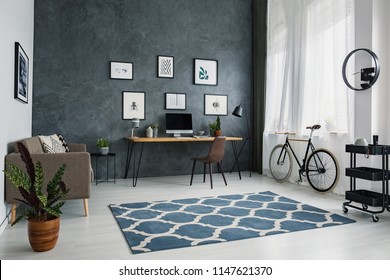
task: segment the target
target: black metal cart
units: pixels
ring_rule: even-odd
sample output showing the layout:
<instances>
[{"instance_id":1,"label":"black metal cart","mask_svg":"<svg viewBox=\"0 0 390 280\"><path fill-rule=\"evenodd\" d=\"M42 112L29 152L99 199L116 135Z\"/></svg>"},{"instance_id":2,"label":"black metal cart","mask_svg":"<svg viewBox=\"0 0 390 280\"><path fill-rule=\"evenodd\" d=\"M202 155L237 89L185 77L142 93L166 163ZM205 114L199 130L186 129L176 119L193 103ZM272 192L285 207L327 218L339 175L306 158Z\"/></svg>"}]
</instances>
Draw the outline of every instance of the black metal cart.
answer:
<instances>
[{"instance_id":1,"label":"black metal cart","mask_svg":"<svg viewBox=\"0 0 390 280\"><path fill-rule=\"evenodd\" d=\"M384 145L370 145L366 146L350 145L346 145L346 152L350 153L350 168L346 168L346 176L350 176L350 190L345 192L345 197L348 201L343 203L343 209L344 213L348 212L348 207L354 208L366 212L371 213L373 221L376 222L380 219L376 214L384 212L386 210L390 211L389 204L389 193L388 182L389 178L388 161L388 156L390 152L390 146ZM382 157L382 168L360 167L356 167L356 160L357 154L364 154L368 156L377 155ZM382 193L369 190L356 188L356 179L360 179L372 181L382 181ZM376 208L376 210L371 208Z\"/></svg>"}]
</instances>

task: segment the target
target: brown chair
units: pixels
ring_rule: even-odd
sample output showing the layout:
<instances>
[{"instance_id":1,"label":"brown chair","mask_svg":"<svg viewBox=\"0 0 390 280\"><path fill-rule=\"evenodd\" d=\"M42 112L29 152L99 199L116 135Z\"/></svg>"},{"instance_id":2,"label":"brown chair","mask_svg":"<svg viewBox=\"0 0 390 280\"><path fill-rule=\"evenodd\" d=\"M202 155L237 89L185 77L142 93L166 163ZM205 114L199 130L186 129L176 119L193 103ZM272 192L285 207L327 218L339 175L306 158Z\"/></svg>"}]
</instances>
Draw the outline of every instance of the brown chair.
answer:
<instances>
[{"instance_id":1,"label":"brown chair","mask_svg":"<svg viewBox=\"0 0 390 280\"><path fill-rule=\"evenodd\" d=\"M213 188L212 173L212 163L216 163L219 171L222 175L222 176L226 186L228 184L227 183L223 172L221 163L223 159L224 155L225 144L226 138L222 136L223 137L215 137L214 141L213 141L209 151L208 155L204 157L192 158L193 162L192 174L191 175L190 185L192 185L194 172L197 160L198 161L204 162L203 182L205 182L206 172L206 165L208 164L209 168L210 178L211 189Z\"/></svg>"}]
</instances>

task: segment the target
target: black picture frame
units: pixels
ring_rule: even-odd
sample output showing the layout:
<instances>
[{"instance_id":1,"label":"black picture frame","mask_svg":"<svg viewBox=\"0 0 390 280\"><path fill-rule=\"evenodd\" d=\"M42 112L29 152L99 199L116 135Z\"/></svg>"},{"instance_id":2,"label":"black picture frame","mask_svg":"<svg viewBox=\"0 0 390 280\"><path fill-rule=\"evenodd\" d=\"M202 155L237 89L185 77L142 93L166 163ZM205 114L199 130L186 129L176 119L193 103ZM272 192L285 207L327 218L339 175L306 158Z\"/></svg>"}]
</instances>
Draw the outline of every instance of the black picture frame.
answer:
<instances>
[{"instance_id":1,"label":"black picture frame","mask_svg":"<svg viewBox=\"0 0 390 280\"><path fill-rule=\"evenodd\" d=\"M228 115L228 95L210 94L204 94L204 114L207 115Z\"/></svg>"},{"instance_id":2,"label":"black picture frame","mask_svg":"<svg viewBox=\"0 0 390 280\"><path fill-rule=\"evenodd\" d=\"M202 85L217 86L218 84L218 60L210 59L205 59L195 58L194 61L194 84L198 85Z\"/></svg>"},{"instance_id":3,"label":"black picture frame","mask_svg":"<svg viewBox=\"0 0 390 280\"><path fill-rule=\"evenodd\" d=\"M134 67L132 62L114 61L110 61L110 79L127 80L133 80Z\"/></svg>"},{"instance_id":4,"label":"black picture frame","mask_svg":"<svg viewBox=\"0 0 390 280\"><path fill-rule=\"evenodd\" d=\"M165 109L168 110L185 110L186 108L186 93L178 93L169 92L165 93Z\"/></svg>"},{"instance_id":5,"label":"black picture frame","mask_svg":"<svg viewBox=\"0 0 390 280\"><path fill-rule=\"evenodd\" d=\"M133 91L123 91L122 94L122 119L125 120L132 119L136 119L145 120L145 114L146 110L145 101L145 92Z\"/></svg>"},{"instance_id":6,"label":"black picture frame","mask_svg":"<svg viewBox=\"0 0 390 280\"><path fill-rule=\"evenodd\" d=\"M29 59L26 53L22 47L19 42L15 42L15 73L14 98L24 103L28 104L29 86Z\"/></svg>"},{"instance_id":7,"label":"black picture frame","mask_svg":"<svg viewBox=\"0 0 390 280\"><path fill-rule=\"evenodd\" d=\"M157 77L160 78L164 78L173 79L174 77L174 58L173 56L169 56L159 55L157 58Z\"/></svg>"}]
</instances>

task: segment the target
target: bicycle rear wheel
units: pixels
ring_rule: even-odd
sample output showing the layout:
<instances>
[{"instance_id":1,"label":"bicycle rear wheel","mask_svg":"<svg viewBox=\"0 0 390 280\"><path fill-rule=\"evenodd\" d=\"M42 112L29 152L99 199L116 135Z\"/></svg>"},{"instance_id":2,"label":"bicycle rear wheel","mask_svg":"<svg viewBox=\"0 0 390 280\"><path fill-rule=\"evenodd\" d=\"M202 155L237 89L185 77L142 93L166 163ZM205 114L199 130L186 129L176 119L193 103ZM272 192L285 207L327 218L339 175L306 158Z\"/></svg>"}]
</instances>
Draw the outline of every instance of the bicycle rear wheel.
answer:
<instances>
[{"instance_id":1,"label":"bicycle rear wheel","mask_svg":"<svg viewBox=\"0 0 390 280\"><path fill-rule=\"evenodd\" d=\"M322 192L326 192L332 189L337 183L339 176L339 166L336 158L330 151L323 149L316 150L309 156L306 167L306 173L309 184L317 191Z\"/></svg>"},{"instance_id":2,"label":"bicycle rear wheel","mask_svg":"<svg viewBox=\"0 0 390 280\"><path fill-rule=\"evenodd\" d=\"M269 166L271 174L275 180L279 182L283 182L287 180L289 177L291 173L292 169L292 158L291 153L285 146L285 145L280 144L276 146L275 146L271 152L269 160Z\"/></svg>"}]
</instances>

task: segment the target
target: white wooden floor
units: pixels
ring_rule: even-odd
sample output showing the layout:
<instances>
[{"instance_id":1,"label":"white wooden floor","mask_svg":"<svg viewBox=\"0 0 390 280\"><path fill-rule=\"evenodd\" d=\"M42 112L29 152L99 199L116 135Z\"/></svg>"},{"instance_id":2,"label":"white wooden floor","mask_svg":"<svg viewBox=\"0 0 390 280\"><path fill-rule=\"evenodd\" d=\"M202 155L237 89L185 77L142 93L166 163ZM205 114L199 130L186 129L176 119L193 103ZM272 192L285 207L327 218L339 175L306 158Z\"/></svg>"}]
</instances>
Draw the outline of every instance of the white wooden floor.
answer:
<instances>
[{"instance_id":1,"label":"white wooden floor","mask_svg":"<svg viewBox=\"0 0 390 280\"><path fill-rule=\"evenodd\" d=\"M130 187L131 179L117 179L116 183L103 183L92 186L92 196L89 201L90 216L84 218L82 200L68 201L64 206L59 240L55 248L48 252L36 253L31 250L28 242L26 225L24 221L12 227L8 226L0 237L0 260L28 260L32 259L47 260L181 260L202 260L312 260L385 260L390 259L390 213L386 211L378 215L380 219L377 223L372 222L371 215L350 208L347 216L356 220L356 223L332 227L222 243L133 255L108 206L111 203L135 202L216 195L263 191L268 190L317 207L343 215L342 208L343 197L331 194L322 194L314 192L310 187L291 184L280 184L262 175L245 173L240 181L236 173L227 174L228 186L224 186L222 179L218 174L214 174L214 190L210 189L209 183L202 184L201 175L195 176L193 187L189 186L189 176L160 177L156 178L139 178L137 188Z\"/></svg>"}]
</instances>

